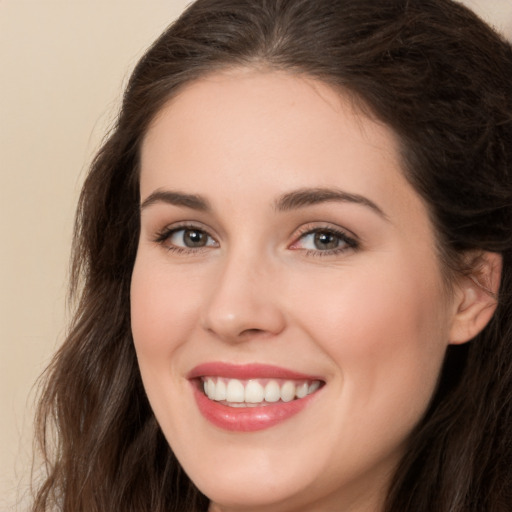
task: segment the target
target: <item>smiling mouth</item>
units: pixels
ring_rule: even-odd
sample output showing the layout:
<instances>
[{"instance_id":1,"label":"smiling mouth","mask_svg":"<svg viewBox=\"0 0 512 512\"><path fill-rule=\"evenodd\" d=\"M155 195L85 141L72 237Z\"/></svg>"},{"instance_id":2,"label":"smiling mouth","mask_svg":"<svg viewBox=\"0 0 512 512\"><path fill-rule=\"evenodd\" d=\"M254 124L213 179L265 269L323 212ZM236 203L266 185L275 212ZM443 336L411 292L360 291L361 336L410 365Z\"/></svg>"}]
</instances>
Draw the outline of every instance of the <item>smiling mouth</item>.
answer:
<instances>
[{"instance_id":1,"label":"smiling mouth","mask_svg":"<svg viewBox=\"0 0 512 512\"><path fill-rule=\"evenodd\" d=\"M264 430L278 425L297 415L316 401L326 383L320 376L301 373L278 366L265 364L234 364L222 362L210 362L198 365L187 374L187 378L191 384L198 410L209 423L223 430L240 433Z\"/></svg>"},{"instance_id":2,"label":"smiling mouth","mask_svg":"<svg viewBox=\"0 0 512 512\"><path fill-rule=\"evenodd\" d=\"M273 404L286 403L304 398L318 390L323 385L321 380L296 380L274 379L252 379L244 380L233 378L210 376L203 376L200 380L205 395L211 400L226 406L235 408L256 407L268 406Z\"/></svg>"}]
</instances>

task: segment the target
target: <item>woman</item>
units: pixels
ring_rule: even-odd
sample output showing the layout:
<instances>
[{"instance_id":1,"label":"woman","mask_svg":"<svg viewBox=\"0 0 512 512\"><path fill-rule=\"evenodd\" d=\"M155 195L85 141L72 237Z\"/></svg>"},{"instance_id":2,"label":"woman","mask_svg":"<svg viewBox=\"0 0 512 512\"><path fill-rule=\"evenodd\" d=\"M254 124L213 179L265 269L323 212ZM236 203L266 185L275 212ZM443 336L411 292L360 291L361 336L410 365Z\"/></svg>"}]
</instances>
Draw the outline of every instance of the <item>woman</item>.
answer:
<instances>
[{"instance_id":1,"label":"woman","mask_svg":"<svg viewBox=\"0 0 512 512\"><path fill-rule=\"evenodd\" d=\"M473 512L511 510L512 332L512 124L512 48L466 8L448 0L396 1L358 0L197 0L154 44L133 71L116 128L99 153L84 184L77 220L72 281L79 305L68 339L54 360L40 407L39 429L49 474L38 492L33 510L214 511L357 511Z\"/></svg>"}]
</instances>

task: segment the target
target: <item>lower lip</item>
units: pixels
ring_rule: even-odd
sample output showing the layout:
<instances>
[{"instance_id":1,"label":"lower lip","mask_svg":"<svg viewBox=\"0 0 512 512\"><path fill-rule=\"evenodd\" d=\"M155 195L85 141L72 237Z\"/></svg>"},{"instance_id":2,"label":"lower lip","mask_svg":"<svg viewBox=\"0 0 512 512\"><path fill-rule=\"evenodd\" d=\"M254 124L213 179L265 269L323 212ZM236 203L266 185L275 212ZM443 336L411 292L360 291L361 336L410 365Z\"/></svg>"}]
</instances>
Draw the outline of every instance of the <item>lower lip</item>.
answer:
<instances>
[{"instance_id":1,"label":"lower lip","mask_svg":"<svg viewBox=\"0 0 512 512\"><path fill-rule=\"evenodd\" d=\"M230 407L209 399L196 385L193 385L195 397L200 413L209 421L216 426L225 430L243 432L250 432L262 430L272 427L281 423L302 411L316 396L316 392L303 398L294 400L289 402L279 402L264 406L258 407Z\"/></svg>"}]
</instances>

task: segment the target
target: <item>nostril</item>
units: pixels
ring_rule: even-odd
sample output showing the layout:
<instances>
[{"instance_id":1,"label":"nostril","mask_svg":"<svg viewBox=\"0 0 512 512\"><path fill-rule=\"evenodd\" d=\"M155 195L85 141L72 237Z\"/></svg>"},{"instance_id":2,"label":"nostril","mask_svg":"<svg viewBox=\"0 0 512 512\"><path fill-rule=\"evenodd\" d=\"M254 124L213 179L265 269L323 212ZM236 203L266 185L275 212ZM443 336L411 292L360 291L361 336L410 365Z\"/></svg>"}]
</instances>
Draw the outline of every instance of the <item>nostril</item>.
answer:
<instances>
[{"instance_id":1,"label":"nostril","mask_svg":"<svg viewBox=\"0 0 512 512\"><path fill-rule=\"evenodd\" d=\"M248 334L252 335L260 333L262 333L266 332L261 329L253 328L249 329L247 329L241 332L240 335Z\"/></svg>"},{"instance_id":2,"label":"nostril","mask_svg":"<svg viewBox=\"0 0 512 512\"><path fill-rule=\"evenodd\" d=\"M237 337L240 340L245 340L247 341L253 338L258 338L258 339L271 337L275 334L267 330L255 328L250 328L241 331Z\"/></svg>"}]
</instances>

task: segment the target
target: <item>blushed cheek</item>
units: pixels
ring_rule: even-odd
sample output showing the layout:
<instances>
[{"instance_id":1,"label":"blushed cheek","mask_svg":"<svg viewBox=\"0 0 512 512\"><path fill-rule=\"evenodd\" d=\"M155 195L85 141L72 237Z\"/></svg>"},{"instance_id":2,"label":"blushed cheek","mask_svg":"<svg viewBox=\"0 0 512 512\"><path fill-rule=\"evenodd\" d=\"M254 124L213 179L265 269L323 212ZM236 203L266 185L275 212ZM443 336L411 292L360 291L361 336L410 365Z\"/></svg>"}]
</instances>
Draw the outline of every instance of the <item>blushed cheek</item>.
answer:
<instances>
[{"instance_id":1,"label":"blushed cheek","mask_svg":"<svg viewBox=\"0 0 512 512\"><path fill-rule=\"evenodd\" d=\"M147 395L157 418L166 432L172 423L170 415L171 408L169 404L177 401L180 396L181 374L175 370L179 360L180 349L187 337L187 330L190 324L189 317L185 314L184 303L175 286L171 286L171 276L156 270L156 266L150 262L145 264L139 261L134 268L131 285L131 319L132 333L140 371Z\"/></svg>"},{"instance_id":2,"label":"blushed cheek","mask_svg":"<svg viewBox=\"0 0 512 512\"><path fill-rule=\"evenodd\" d=\"M416 388L428 398L437 380L445 349L442 300L437 284L423 281L413 270L407 276L407 267L400 265L380 269L376 268L373 272L345 278L331 286L326 284L311 291L301 306L300 318L305 328L340 367L345 389L353 390L354 398L371 400L386 390L390 393L398 395L408 392L408 388Z\"/></svg>"},{"instance_id":3,"label":"blushed cheek","mask_svg":"<svg viewBox=\"0 0 512 512\"><path fill-rule=\"evenodd\" d=\"M138 354L145 352L151 353L159 350L159 346L161 342L159 331L161 330L161 319L162 313L158 310L162 307L159 302L158 297L153 288L151 280L145 279L143 271L136 265L132 276L131 291L131 319L132 333L136 349Z\"/></svg>"},{"instance_id":4,"label":"blushed cheek","mask_svg":"<svg viewBox=\"0 0 512 512\"><path fill-rule=\"evenodd\" d=\"M131 318L132 332L136 349L139 355L144 354L148 355L161 356L170 348L172 325L176 318L181 318L173 312L175 298L166 285L166 279L151 270L151 264L143 261L137 261L132 275L131 290Z\"/></svg>"},{"instance_id":5,"label":"blushed cheek","mask_svg":"<svg viewBox=\"0 0 512 512\"><path fill-rule=\"evenodd\" d=\"M179 364L181 349L193 336L193 332L197 327L199 320L199 306L201 294L200 283L186 277L182 271L173 271L167 264L148 258L144 260L144 256L136 262L132 276L131 289L131 321L132 331L136 352L141 366L150 365L155 369L162 368L165 372Z\"/></svg>"}]
</instances>

